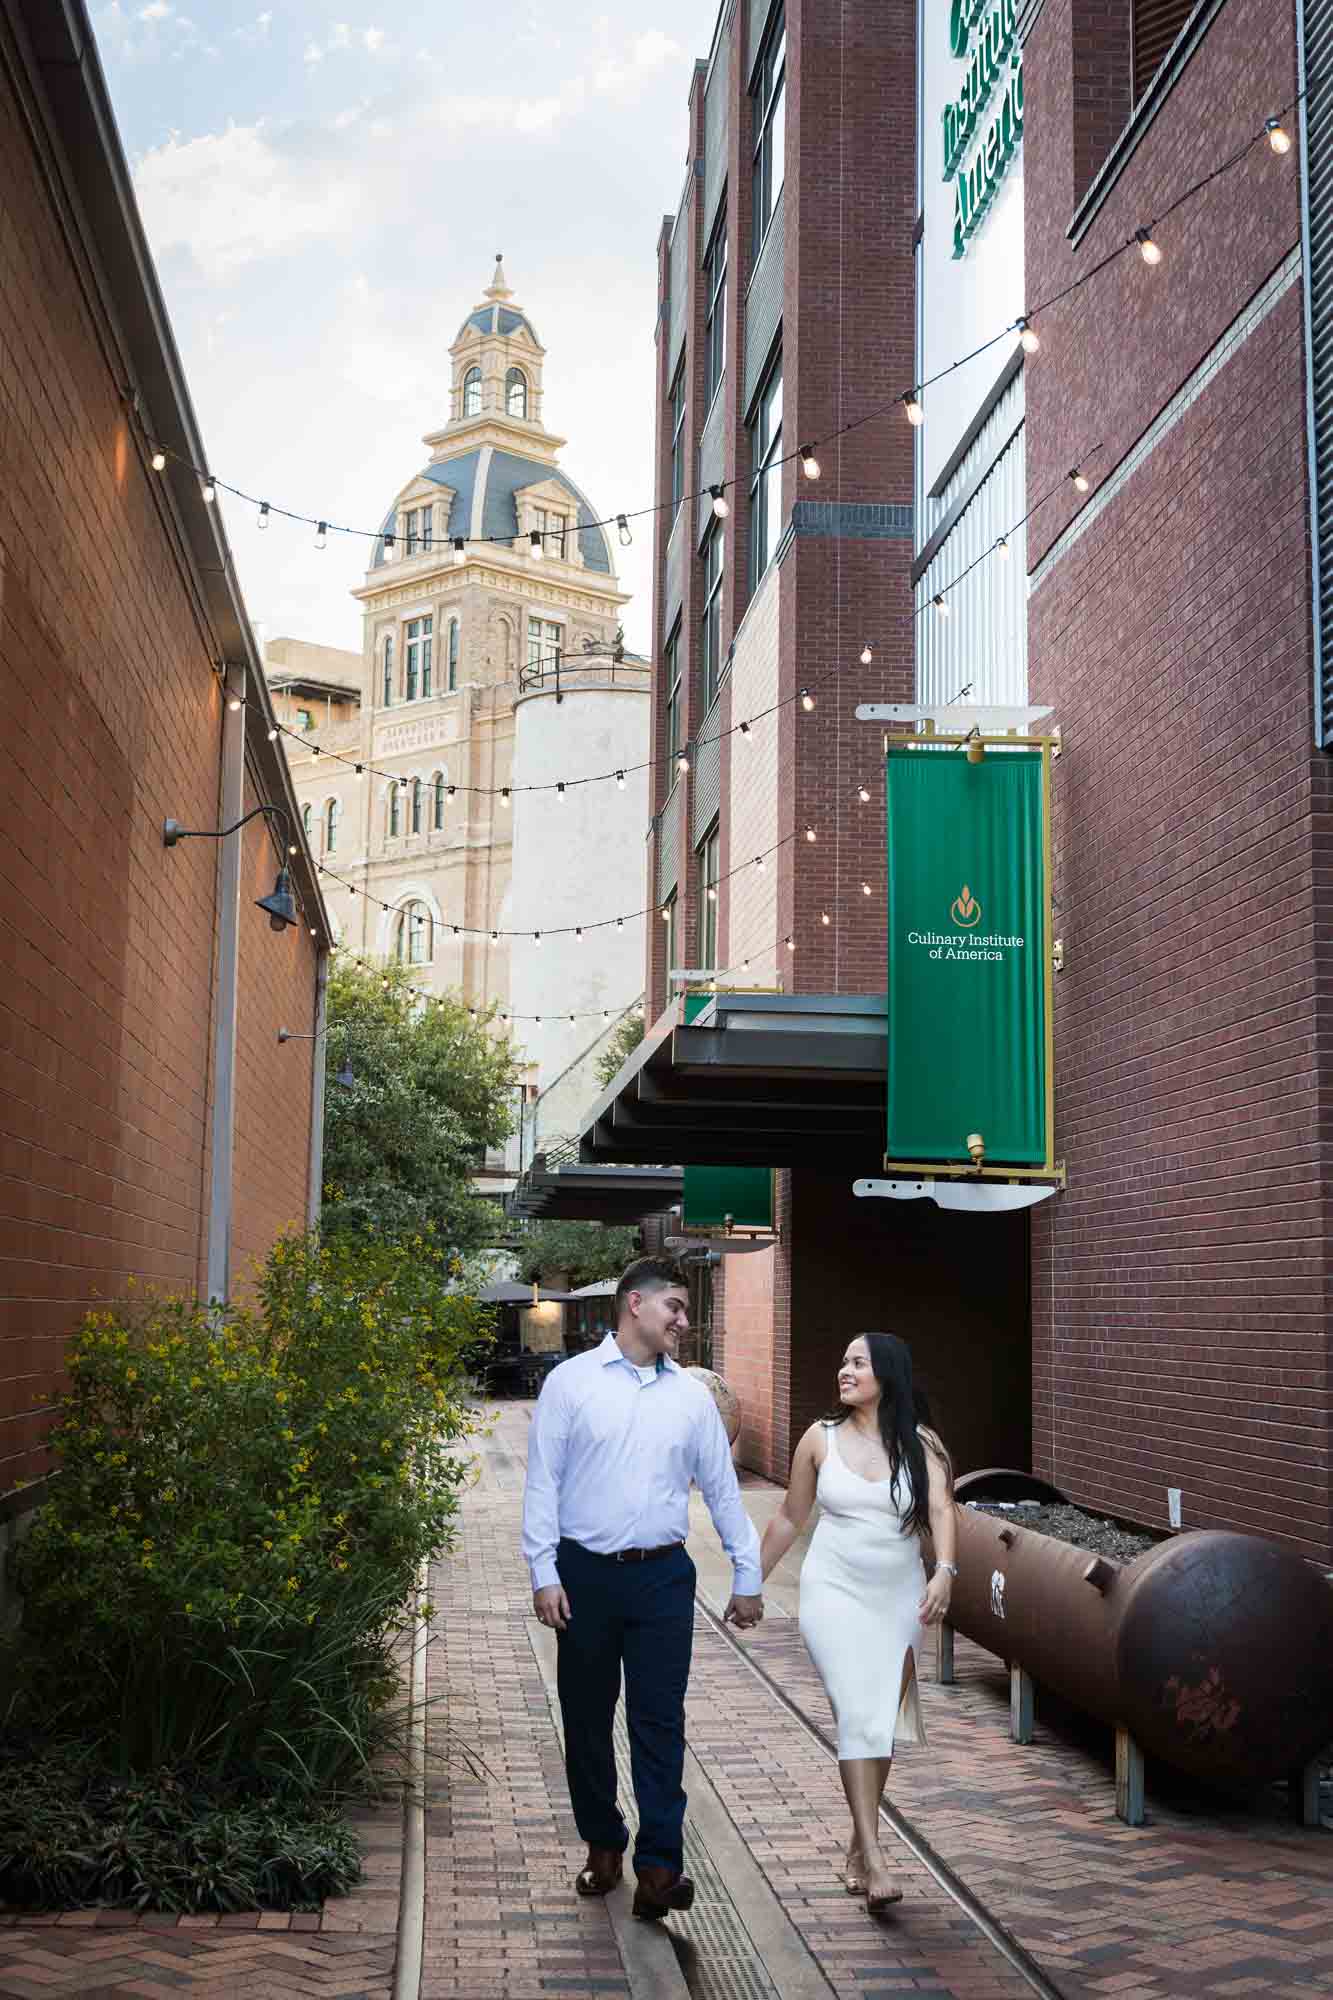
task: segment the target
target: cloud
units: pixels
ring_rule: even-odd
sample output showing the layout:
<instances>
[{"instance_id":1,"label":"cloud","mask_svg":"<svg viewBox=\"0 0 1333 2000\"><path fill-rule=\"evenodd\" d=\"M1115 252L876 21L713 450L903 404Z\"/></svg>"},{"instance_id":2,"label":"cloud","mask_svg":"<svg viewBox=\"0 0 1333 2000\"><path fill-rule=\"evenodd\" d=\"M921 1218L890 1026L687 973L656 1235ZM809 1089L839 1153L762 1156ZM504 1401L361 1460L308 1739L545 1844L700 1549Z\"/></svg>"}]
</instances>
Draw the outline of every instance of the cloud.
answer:
<instances>
[{"instance_id":1,"label":"cloud","mask_svg":"<svg viewBox=\"0 0 1333 2000\"><path fill-rule=\"evenodd\" d=\"M370 28L365 31L363 36L364 44L368 52L372 54L378 53L385 40L385 31L379 28Z\"/></svg>"},{"instance_id":2,"label":"cloud","mask_svg":"<svg viewBox=\"0 0 1333 2000\"><path fill-rule=\"evenodd\" d=\"M247 46L253 47L268 42L273 19L272 11L266 10L258 15L252 23L241 25L231 31L232 38Z\"/></svg>"},{"instance_id":3,"label":"cloud","mask_svg":"<svg viewBox=\"0 0 1333 2000\"><path fill-rule=\"evenodd\" d=\"M140 9L138 17L141 21L153 23L165 20L170 15L172 10L169 0L151 0L149 4Z\"/></svg>"},{"instance_id":4,"label":"cloud","mask_svg":"<svg viewBox=\"0 0 1333 2000\"><path fill-rule=\"evenodd\" d=\"M323 162L280 152L259 125L229 127L224 133L182 141L175 135L140 158L135 173L136 190L151 241L157 251L185 250L206 280L224 282L248 265L312 241L340 236L356 226L362 202L355 182L331 175Z\"/></svg>"},{"instance_id":5,"label":"cloud","mask_svg":"<svg viewBox=\"0 0 1333 2000\"><path fill-rule=\"evenodd\" d=\"M681 63L684 59L684 51L679 43L657 28L637 34L623 54L605 56L593 70L593 88L603 93L628 93L669 63Z\"/></svg>"}]
</instances>

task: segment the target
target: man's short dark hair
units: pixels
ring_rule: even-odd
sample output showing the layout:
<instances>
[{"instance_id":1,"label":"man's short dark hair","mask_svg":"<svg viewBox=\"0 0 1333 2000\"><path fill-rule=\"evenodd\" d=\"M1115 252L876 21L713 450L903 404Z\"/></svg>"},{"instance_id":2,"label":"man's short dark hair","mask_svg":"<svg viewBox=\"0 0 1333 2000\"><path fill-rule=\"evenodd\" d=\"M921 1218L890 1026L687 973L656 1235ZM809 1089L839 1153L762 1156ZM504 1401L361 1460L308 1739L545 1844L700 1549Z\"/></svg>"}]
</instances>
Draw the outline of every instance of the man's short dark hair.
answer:
<instances>
[{"instance_id":1,"label":"man's short dark hair","mask_svg":"<svg viewBox=\"0 0 1333 2000\"><path fill-rule=\"evenodd\" d=\"M681 1266L667 1257L645 1257L632 1262L623 1273L618 1283L613 1301L617 1325L630 1292L650 1292L674 1286L688 1291L688 1280Z\"/></svg>"}]
</instances>

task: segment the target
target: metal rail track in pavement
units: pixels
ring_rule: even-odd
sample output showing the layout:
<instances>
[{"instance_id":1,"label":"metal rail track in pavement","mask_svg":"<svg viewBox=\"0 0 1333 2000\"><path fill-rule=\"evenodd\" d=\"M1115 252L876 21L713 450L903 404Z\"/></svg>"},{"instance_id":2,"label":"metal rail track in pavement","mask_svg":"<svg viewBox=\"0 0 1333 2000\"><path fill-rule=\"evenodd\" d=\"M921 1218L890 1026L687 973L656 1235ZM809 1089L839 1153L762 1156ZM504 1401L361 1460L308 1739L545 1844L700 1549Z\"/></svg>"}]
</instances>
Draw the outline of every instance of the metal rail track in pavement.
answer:
<instances>
[{"instance_id":1,"label":"metal rail track in pavement","mask_svg":"<svg viewBox=\"0 0 1333 2000\"><path fill-rule=\"evenodd\" d=\"M919 1830L898 1808L884 1801L880 1808L881 1817L899 1840L1041 2000L1068 2000L1066 1996L1007 1928L968 1887ZM772 1675L738 1641L712 1604L698 1591L695 1604L700 1615L799 1724L836 1761L836 1742L786 1691Z\"/></svg>"}]
</instances>

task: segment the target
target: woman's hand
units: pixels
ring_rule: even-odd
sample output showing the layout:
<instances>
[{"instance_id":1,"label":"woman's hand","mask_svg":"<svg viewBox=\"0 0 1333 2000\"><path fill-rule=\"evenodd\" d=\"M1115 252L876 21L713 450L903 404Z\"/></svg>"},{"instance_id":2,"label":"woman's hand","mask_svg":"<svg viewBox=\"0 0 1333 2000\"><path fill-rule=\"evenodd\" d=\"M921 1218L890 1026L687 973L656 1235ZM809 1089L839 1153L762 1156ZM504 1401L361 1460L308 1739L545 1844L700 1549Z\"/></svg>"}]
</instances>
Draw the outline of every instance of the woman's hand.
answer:
<instances>
[{"instance_id":1,"label":"woman's hand","mask_svg":"<svg viewBox=\"0 0 1333 2000\"><path fill-rule=\"evenodd\" d=\"M918 1615L923 1625L932 1625L944 1619L947 1615L950 1605L953 1579L947 1571L937 1567L928 1584L924 1595L918 1607Z\"/></svg>"}]
</instances>

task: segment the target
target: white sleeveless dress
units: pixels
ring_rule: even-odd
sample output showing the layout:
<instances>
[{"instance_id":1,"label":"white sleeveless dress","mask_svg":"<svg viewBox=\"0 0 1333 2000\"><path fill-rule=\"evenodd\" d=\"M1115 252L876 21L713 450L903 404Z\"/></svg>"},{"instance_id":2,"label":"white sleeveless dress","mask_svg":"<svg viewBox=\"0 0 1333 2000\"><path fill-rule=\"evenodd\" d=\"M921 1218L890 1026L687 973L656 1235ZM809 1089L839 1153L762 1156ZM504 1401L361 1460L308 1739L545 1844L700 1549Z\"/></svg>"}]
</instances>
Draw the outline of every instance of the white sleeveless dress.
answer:
<instances>
[{"instance_id":1,"label":"white sleeveless dress","mask_svg":"<svg viewBox=\"0 0 1333 2000\"><path fill-rule=\"evenodd\" d=\"M852 1471L838 1452L838 1425L825 1425L826 1452L815 1491L822 1512L800 1575L799 1628L829 1696L838 1732L838 1755L841 1760L891 1757L896 1742L913 1744L925 1742L914 1672L904 1693L904 1667L909 1651L915 1659L923 1637L918 1611L926 1582L919 1537L906 1523L911 1491L905 1468L896 1487L888 1480L870 1481Z\"/></svg>"}]
</instances>

